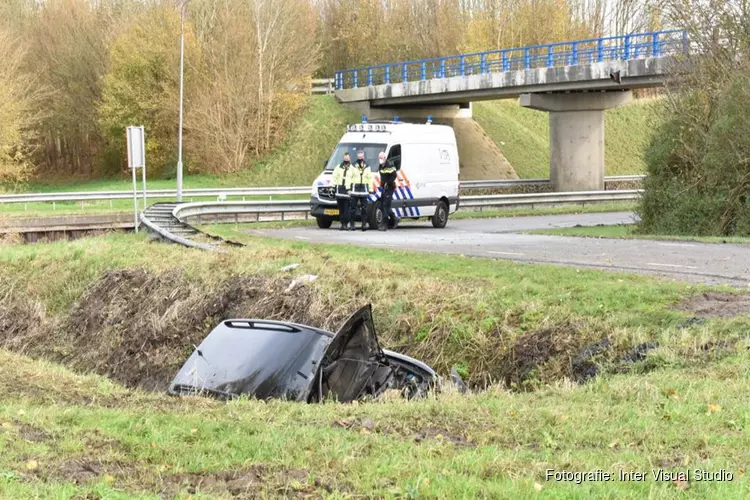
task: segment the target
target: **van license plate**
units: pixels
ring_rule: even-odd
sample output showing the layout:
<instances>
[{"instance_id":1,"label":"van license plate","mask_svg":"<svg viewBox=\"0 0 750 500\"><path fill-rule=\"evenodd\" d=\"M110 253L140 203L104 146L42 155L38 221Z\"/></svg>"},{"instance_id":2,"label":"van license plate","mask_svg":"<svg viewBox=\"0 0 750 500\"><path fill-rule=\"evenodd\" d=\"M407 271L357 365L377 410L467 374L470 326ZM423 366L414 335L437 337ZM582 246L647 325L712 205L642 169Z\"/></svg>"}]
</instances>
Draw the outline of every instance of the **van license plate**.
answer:
<instances>
[{"instance_id":1,"label":"van license plate","mask_svg":"<svg viewBox=\"0 0 750 500\"><path fill-rule=\"evenodd\" d=\"M339 215L339 210L337 209L325 209L324 211L324 215Z\"/></svg>"}]
</instances>

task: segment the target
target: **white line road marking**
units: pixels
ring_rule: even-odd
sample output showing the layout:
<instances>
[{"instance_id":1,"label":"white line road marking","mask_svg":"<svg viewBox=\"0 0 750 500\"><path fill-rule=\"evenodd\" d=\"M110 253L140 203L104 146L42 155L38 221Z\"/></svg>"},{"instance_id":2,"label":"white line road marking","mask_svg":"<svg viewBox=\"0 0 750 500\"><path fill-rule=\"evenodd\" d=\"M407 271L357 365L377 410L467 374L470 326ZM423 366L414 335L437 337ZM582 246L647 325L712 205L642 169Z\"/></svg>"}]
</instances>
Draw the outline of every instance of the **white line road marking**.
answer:
<instances>
[{"instance_id":1,"label":"white line road marking","mask_svg":"<svg viewBox=\"0 0 750 500\"><path fill-rule=\"evenodd\" d=\"M680 268L684 268L697 269L699 268L694 266L676 265L672 264L654 263L648 263L645 265L654 266L669 267Z\"/></svg>"},{"instance_id":2,"label":"white line road marking","mask_svg":"<svg viewBox=\"0 0 750 500\"><path fill-rule=\"evenodd\" d=\"M486 253L501 255L519 256L523 256L525 254L521 253L507 252L491 251L489 251Z\"/></svg>"},{"instance_id":3,"label":"white line road marking","mask_svg":"<svg viewBox=\"0 0 750 500\"><path fill-rule=\"evenodd\" d=\"M305 240L310 240L310 238L309 237L299 236L295 236L296 239Z\"/></svg>"}]
</instances>

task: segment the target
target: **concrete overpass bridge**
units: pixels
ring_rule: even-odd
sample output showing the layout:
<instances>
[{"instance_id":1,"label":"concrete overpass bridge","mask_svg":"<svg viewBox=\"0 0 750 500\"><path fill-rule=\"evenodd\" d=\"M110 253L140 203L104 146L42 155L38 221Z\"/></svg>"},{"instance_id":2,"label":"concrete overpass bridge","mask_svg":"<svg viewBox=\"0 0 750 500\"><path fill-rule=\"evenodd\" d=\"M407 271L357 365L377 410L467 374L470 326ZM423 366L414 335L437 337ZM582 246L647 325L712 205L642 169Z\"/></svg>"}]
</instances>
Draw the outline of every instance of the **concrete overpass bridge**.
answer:
<instances>
[{"instance_id":1,"label":"concrete overpass bridge","mask_svg":"<svg viewBox=\"0 0 750 500\"><path fill-rule=\"evenodd\" d=\"M450 120L471 117L471 101L519 98L522 106L548 112L550 116L550 177L555 191L604 190L604 111L632 100L632 90L663 86L674 60L689 50L686 31L674 30L567 42L403 62L338 71L334 76L336 99L373 119L398 117L423 119L428 116Z\"/></svg>"}]
</instances>

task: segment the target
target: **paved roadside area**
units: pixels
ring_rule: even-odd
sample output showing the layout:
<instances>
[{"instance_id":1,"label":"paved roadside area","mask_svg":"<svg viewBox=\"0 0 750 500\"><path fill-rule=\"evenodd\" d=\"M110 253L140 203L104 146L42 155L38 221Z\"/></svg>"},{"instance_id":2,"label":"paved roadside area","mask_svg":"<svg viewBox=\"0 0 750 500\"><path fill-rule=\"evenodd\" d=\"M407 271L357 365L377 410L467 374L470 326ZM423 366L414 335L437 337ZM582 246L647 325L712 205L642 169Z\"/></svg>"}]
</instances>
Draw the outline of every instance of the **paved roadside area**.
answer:
<instances>
[{"instance_id":1,"label":"paved roadside area","mask_svg":"<svg viewBox=\"0 0 750 500\"><path fill-rule=\"evenodd\" d=\"M451 220L445 229L435 229L427 222L405 222L393 231L344 232L336 229L325 230L309 227L249 230L250 234L317 243L349 244L374 247L452 254L459 254L531 263L542 263L659 275L680 280L709 284L725 284L744 287L750 286L750 245L721 244L571 237L517 234L518 232L552 228L632 223L635 217L631 212L618 213L515 217L511 218Z\"/></svg>"}]
</instances>

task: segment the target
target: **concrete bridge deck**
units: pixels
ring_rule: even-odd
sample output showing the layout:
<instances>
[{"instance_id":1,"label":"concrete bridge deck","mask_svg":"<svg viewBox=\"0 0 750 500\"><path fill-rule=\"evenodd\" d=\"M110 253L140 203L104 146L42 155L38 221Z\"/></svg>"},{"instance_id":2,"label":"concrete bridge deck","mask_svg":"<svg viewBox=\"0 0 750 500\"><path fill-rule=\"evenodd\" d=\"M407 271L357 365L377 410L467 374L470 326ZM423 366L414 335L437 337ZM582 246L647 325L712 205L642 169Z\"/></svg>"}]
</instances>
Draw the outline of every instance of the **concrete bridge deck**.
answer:
<instances>
[{"instance_id":1,"label":"concrete bridge deck","mask_svg":"<svg viewBox=\"0 0 750 500\"><path fill-rule=\"evenodd\" d=\"M338 71L335 75L336 98L343 103L368 102L371 107L384 107L468 103L474 101L517 97L527 93L602 91L655 87L662 86L676 55L686 53L688 45L685 31L663 31L567 42L403 62Z\"/></svg>"},{"instance_id":2,"label":"concrete bridge deck","mask_svg":"<svg viewBox=\"0 0 750 500\"><path fill-rule=\"evenodd\" d=\"M522 106L549 113L550 127L550 179L555 192L598 191L604 189L604 111L629 102L635 89L663 86L681 56L687 53L689 45L685 31L663 31L543 45L388 64L340 71L335 73L336 99L373 119L387 119L397 116L408 119L432 117L437 121L451 124L463 118L471 118L471 101L519 98Z\"/></svg>"},{"instance_id":3,"label":"concrete bridge deck","mask_svg":"<svg viewBox=\"0 0 750 500\"><path fill-rule=\"evenodd\" d=\"M488 73L417 81L386 84L338 90L334 93L339 101L346 104L367 103L371 108L384 107L388 108L461 104L465 104L475 101L517 98L525 94L538 93L598 92L630 90L663 86L674 61L674 56L662 56L626 61L614 61L554 68L540 68L500 73ZM622 80L618 83L610 77L618 72Z\"/></svg>"}]
</instances>

